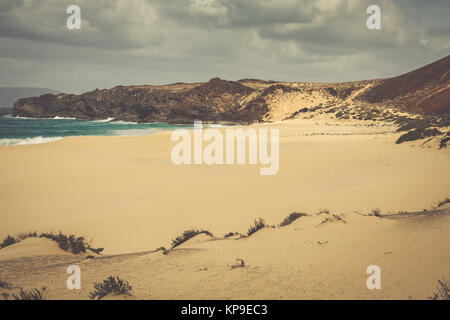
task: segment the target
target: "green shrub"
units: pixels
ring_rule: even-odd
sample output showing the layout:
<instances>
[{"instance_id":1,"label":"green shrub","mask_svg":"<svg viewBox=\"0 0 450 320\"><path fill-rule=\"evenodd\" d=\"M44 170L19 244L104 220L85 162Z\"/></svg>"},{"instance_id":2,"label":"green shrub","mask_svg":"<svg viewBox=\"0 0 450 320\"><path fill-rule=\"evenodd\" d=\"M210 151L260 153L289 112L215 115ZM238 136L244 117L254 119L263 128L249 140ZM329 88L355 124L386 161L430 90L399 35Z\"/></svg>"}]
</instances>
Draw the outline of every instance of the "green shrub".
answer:
<instances>
[{"instance_id":1,"label":"green shrub","mask_svg":"<svg viewBox=\"0 0 450 320\"><path fill-rule=\"evenodd\" d=\"M400 138L396 141L396 145L407 141L412 141L429 137L437 136L442 134L442 132L435 128L430 129L418 128L417 128L399 137Z\"/></svg>"},{"instance_id":2,"label":"green shrub","mask_svg":"<svg viewBox=\"0 0 450 320\"><path fill-rule=\"evenodd\" d=\"M438 280L438 285L437 289L429 299L434 300L450 300L450 282L444 279L442 280Z\"/></svg>"},{"instance_id":3,"label":"green shrub","mask_svg":"<svg viewBox=\"0 0 450 320\"><path fill-rule=\"evenodd\" d=\"M28 291L21 289L18 295L14 294L12 294L13 299L16 300L45 300L44 294L45 288L44 288L41 290L35 288Z\"/></svg>"},{"instance_id":4,"label":"green shrub","mask_svg":"<svg viewBox=\"0 0 450 320\"><path fill-rule=\"evenodd\" d=\"M241 268L245 267L245 263L243 259L236 259L236 264L232 265L231 264L231 269Z\"/></svg>"},{"instance_id":5,"label":"green shrub","mask_svg":"<svg viewBox=\"0 0 450 320\"><path fill-rule=\"evenodd\" d=\"M331 212L327 209L320 209L317 215L325 214L329 215L330 213Z\"/></svg>"},{"instance_id":6,"label":"green shrub","mask_svg":"<svg viewBox=\"0 0 450 320\"><path fill-rule=\"evenodd\" d=\"M440 207L448 203L450 203L450 198L446 198L446 199L440 202L439 203L437 207L439 208Z\"/></svg>"},{"instance_id":7,"label":"green shrub","mask_svg":"<svg viewBox=\"0 0 450 320\"><path fill-rule=\"evenodd\" d=\"M60 232L59 234L47 233L43 233L39 236L42 238L47 238L54 241L58 243L59 246L62 250L74 253L74 254L85 253L90 243L85 242L84 237L77 237L73 235L66 236Z\"/></svg>"},{"instance_id":8,"label":"green shrub","mask_svg":"<svg viewBox=\"0 0 450 320\"><path fill-rule=\"evenodd\" d=\"M224 235L224 238L228 238L236 235L238 233L232 232L230 232Z\"/></svg>"},{"instance_id":9,"label":"green shrub","mask_svg":"<svg viewBox=\"0 0 450 320\"><path fill-rule=\"evenodd\" d=\"M12 288L12 284L5 281L0 280L0 288L11 290Z\"/></svg>"},{"instance_id":10,"label":"green shrub","mask_svg":"<svg viewBox=\"0 0 450 320\"><path fill-rule=\"evenodd\" d=\"M289 225L296 220L303 216L307 216L307 214L305 213L300 213L294 212L289 215L281 222L279 226L282 227Z\"/></svg>"},{"instance_id":11,"label":"green shrub","mask_svg":"<svg viewBox=\"0 0 450 320\"><path fill-rule=\"evenodd\" d=\"M15 237L19 240L17 241L20 241L27 239L25 238L38 237L38 235L36 231L32 232L22 233L20 233Z\"/></svg>"},{"instance_id":12,"label":"green shrub","mask_svg":"<svg viewBox=\"0 0 450 320\"><path fill-rule=\"evenodd\" d=\"M430 127L431 125L430 121L426 119L407 119L405 120L404 120L401 127L397 129L397 132L406 131L408 131L414 129L424 129Z\"/></svg>"},{"instance_id":13,"label":"green shrub","mask_svg":"<svg viewBox=\"0 0 450 320\"><path fill-rule=\"evenodd\" d=\"M17 242L18 242L15 238L9 235L3 240L3 241L0 246L0 248L2 248L15 244Z\"/></svg>"},{"instance_id":14,"label":"green shrub","mask_svg":"<svg viewBox=\"0 0 450 320\"><path fill-rule=\"evenodd\" d=\"M187 230L183 232L183 234L172 240L172 249L178 246L192 238L200 234L205 234L209 236L213 237L213 234L208 231L204 230L190 229L192 230Z\"/></svg>"},{"instance_id":15,"label":"green shrub","mask_svg":"<svg viewBox=\"0 0 450 320\"><path fill-rule=\"evenodd\" d=\"M162 251L163 254L166 255L170 252L164 247L162 246L156 249L156 252L161 251Z\"/></svg>"},{"instance_id":16,"label":"green shrub","mask_svg":"<svg viewBox=\"0 0 450 320\"><path fill-rule=\"evenodd\" d=\"M321 225L330 222L335 222L339 221L343 223L347 223L346 222L341 215L334 214L328 217L323 220L322 221L319 225Z\"/></svg>"},{"instance_id":17,"label":"green shrub","mask_svg":"<svg viewBox=\"0 0 450 320\"><path fill-rule=\"evenodd\" d=\"M447 146L447 144L450 140L450 134L448 133L447 132L447 137L444 138L440 140L440 149L446 148Z\"/></svg>"},{"instance_id":18,"label":"green shrub","mask_svg":"<svg viewBox=\"0 0 450 320\"><path fill-rule=\"evenodd\" d=\"M120 295L131 295L132 288L127 281L122 280L118 277L114 278L113 276L109 276L107 279L102 282L94 283L93 288L94 286L94 291L91 292L89 296L90 299L97 299L95 298L101 299L109 294Z\"/></svg>"},{"instance_id":19,"label":"green shrub","mask_svg":"<svg viewBox=\"0 0 450 320\"><path fill-rule=\"evenodd\" d=\"M255 233L261 229L265 228L267 226L265 222L262 218L257 219L259 220L254 220L254 225L249 228L247 234L247 236L250 236Z\"/></svg>"},{"instance_id":20,"label":"green shrub","mask_svg":"<svg viewBox=\"0 0 450 320\"><path fill-rule=\"evenodd\" d=\"M381 217L381 210L378 208L374 209L372 209L370 214L368 215L371 216Z\"/></svg>"},{"instance_id":21,"label":"green shrub","mask_svg":"<svg viewBox=\"0 0 450 320\"><path fill-rule=\"evenodd\" d=\"M38 237L50 239L57 242L59 246L62 250L70 252L74 254L86 253L87 250L91 251L97 254L99 254L105 249L101 248L92 248L89 242L85 241L85 237L78 237L71 234L69 235L64 235L60 230L60 234L46 233L41 233Z\"/></svg>"},{"instance_id":22,"label":"green shrub","mask_svg":"<svg viewBox=\"0 0 450 320\"><path fill-rule=\"evenodd\" d=\"M46 233L42 233L38 235L36 231L32 232L20 233L15 237L9 235L5 238L0 246L0 248L3 248L29 238L46 238L54 241L58 243L59 247L64 250L75 254L84 253L88 250L93 252L99 254L105 249L101 248L95 248L91 247L90 242L85 241L84 237L77 237L73 235L64 235L60 230L60 234Z\"/></svg>"}]
</instances>

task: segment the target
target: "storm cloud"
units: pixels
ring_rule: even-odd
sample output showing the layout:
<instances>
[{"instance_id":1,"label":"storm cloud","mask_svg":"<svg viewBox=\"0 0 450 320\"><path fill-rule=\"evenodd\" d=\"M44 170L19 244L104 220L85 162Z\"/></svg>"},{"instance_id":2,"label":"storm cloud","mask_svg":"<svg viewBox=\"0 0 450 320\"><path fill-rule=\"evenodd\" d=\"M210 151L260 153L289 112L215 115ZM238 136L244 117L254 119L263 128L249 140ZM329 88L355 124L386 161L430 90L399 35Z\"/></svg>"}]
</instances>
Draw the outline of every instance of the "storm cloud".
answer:
<instances>
[{"instance_id":1,"label":"storm cloud","mask_svg":"<svg viewBox=\"0 0 450 320\"><path fill-rule=\"evenodd\" d=\"M357 80L386 77L406 72L448 55L450 50L450 36L448 18L450 14L450 2L446 0L423 1L413 0L285 0L281 1L255 0L77 0L3 0L0 4L0 70L2 74L0 86L29 86L48 87L67 92L77 93L98 88L107 88L122 84L159 84L173 82L205 81L216 76L227 79L256 78L292 81L317 81L324 82ZM76 3L81 9L81 30L67 30L66 25L66 7ZM367 6L377 4L381 9L382 30L368 30L366 26Z\"/></svg>"}]
</instances>

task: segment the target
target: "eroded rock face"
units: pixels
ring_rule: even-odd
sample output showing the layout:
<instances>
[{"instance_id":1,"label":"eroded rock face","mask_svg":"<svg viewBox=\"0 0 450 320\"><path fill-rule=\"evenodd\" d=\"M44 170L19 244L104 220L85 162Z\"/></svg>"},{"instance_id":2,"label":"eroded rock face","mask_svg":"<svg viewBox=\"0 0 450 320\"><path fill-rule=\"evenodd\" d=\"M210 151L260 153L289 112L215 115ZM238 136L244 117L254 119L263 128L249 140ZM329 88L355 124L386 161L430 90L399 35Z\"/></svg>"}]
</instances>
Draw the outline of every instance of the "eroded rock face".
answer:
<instances>
[{"instance_id":1,"label":"eroded rock face","mask_svg":"<svg viewBox=\"0 0 450 320\"><path fill-rule=\"evenodd\" d=\"M221 80L217 77L204 84L176 84L164 86L119 86L111 89L95 90L80 95L66 94L60 94L56 95L48 94L37 97L27 98L18 100L14 106L14 115L29 117L75 117L81 119L103 119L112 117L118 120L144 122L192 123L195 119L212 122L252 122L261 121L268 110L264 102L251 101L243 103L243 99L252 94L255 90L238 82Z\"/></svg>"},{"instance_id":2,"label":"eroded rock face","mask_svg":"<svg viewBox=\"0 0 450 320\"><path fill-rule=\"evenodd\" d=\"M46 94L39 97L20 99L14 104L14 115L39 118L60 116L91 120L113 118L126 121L149 122L192 123L195 119L207 122L249 123L267 121L278 121L295 117L307 111L315 111L329 114L334 113L337 118L349 119L351 114L346 106L354 105L360 115L353 114L352 118L362 120L374 120L379 112L372 112L374 106L381 109L389 108L424 115L441 115L450 113L450 56L431 64L401 76L385 79L330 84L324 83L292 83L246 79L235 81L227 81L215 78L205 83L195 83L191 84L181 83L159 86L118 86L112 89L94 90L80 95L66 94Z\"/></svg>"}]
</instances>

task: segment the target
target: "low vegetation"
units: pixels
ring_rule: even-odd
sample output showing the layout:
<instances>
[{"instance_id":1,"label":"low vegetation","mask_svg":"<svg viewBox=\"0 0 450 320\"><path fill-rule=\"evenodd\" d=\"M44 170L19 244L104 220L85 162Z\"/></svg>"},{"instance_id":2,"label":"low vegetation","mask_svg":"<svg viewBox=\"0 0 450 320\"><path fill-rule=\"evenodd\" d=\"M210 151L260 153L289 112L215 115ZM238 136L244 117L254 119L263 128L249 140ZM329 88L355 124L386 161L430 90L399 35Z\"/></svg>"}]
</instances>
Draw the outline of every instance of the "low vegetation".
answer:
<instances>
[{"instance_id":1,"label":"low vegetation","mask_svg":"<svg viewBox=\"0 0 450 320\"><path fill-rule=\"evenodd\" d=\"M250 236L260 230L268 226L265 222L264 219L260 218L256 220L254 220L254 225L250 226L247 233L247 236Z\"/></svg>"},{"instance_id":2,"label":"low vegetation","mask_svg":"<svg viewBox=\"0 0 450 320\"><path fill-rule=\"evenodd\" d=\"M238 233L236 232L230 232L226 234L225 233L224 238L228 238L232 237L236 235L238 235Z\"/></svg>"},{"instance_id":3,"label":"low vegetation","mask_svg":"<svg viewBox=\"0 0 450 320\"><path fill-rule=\"evenodd\" d=\"M7 235L7 236L0 245L0 248L3 248L14 244L18 241L15 238L9 235Z\"/></svg>"},{"instance_id":4,"label":"low vegetation","mask_svg":"<svg viewBox=\"0 0 450 320\"><path fill-rule=\"evenodd\" d=\"M89 295L89 299L97 299L99 300L110 294L117 295L131 295L132 288L129 284L129 282L124 280L117 277L110 276L102 282L94 283L94 289Z\"/></svg>"},{"instance_id":5,"label":"low vegetation","mask_svg":"<svg viewBox=\"0 0 450 320\"><path fill-rule=\"evenodd\" d=\"M417 128L413 130L412 130L401 136L400 136L396 142L398 144L409 141L412 141L425 138L438 136L443 134L442 132L435 128L426 129L424 128Z\"/></svg>"},{"instance_id":6,"label":"low vegetation","mask_svg":"<svg viewBox=\"0 0 450 320\"><path fill-rule=\"evenodd\" d=\"M382 211L378 208L374 209L372 209L369 215L369 216L382 217L381 212Z\"/></svg>"},{"instance_id":7,"label":"low vegetation","mask_svg":"<svg viewBox=\"0 0 450 320\"><path fill-rule=\"evenodd\" d=\"M236 263L232 265L231 264L231 268L232 270L238 268L242 268L246 266L244 260L242 259L236 259Z\"/></svg>"},{"instance_id":8,"label":"low vegetation","mask_svg":"<svg viewBox=\"0 0 450 320\"><path fill-rule=\"evenodd\" d=\"M327 209L320 209L318 213L317 214L317 215L321 215L324 214L329 215L330 213L331 212Z\"/></svg>"},{"instance_id":9,"label":"low vegetation","mask_svg":"<svg viewBox=\"0 0 450 320\"><path fill-rule=\"evenodd\" d=\"M62 250L70 252L74 254L86 253L87 250L99 254L105 249L103 248L93 248L90 244L90 242L87 242L84 237L78 237L71 234L70 235L66 235L61 232L59 234L47 233L28 232L26 233L20 233L15 237L9 235L5 238L0 246L0 248L3 248L19 242L24 240L28 238L46 238L57 242L59 246Z\"/></svg>"},{"instance_id":10,"label":"low vegetation","mask_svg":"<svg viewBox=\"0 0 450 320\"><path fill-rule=\"evenodd\" d=\"M446 199L438 203L437 208L439 208L443 206L448 203L450 203L450 198L446 198Z\"/></svg>"},{"instance_id":11,"label":"low vegetation","mask_svg":"<svg viewBox=\"0 0 450 320\"><path fill-rule=\"evenodd\" d=\"M26 290L20 289L20 291L17 295L13 293L11 296L13 300L45 300L45 298L44 294L45 288L39 289L34 288L30 290ZM9 297L9 295L6 295L5 298Z\"/></svg>"},{"instance_id":12,"label":"low vegetation","mask_svg":"<svg viewBox=\"0 0 450 320\"><path fill-rule=\"evenodd\" d=\"M447 144L450 140L450 132L447 132L446 137L442 138L440 141L440 149L446 148L447 146Z\"/></svg>"},{"instance_id":13,"label":"low vegetation","mask_svg":"<svg viewBox=\"0 0 450 320\"><path fill-rule=\"evenodd\" d=\"M307 216L307 214L305 213L300 213L294 212L287 216L279 225L281 227L287 226L289 225L296 220L303 216Z\"/></svg>"},{"instance_id":14,"label":"low vegetation","mask_svg":"<svg viewBox=\"0 0 450 320\"><path fill-rule=\"evenodd\" d=\"M429 120L424 118L421 118L417 119L409 119L399 120L399 124L401 124L401 125L397 130L397 132L407 131L415 129L424 129L428 128L432 125L431 124Z\"/></svg>"},{"instance_id":15,"label":"low vegetation","mask_svg":"<svg viewBox=\"0 0 450 320\"><path fill-rule=\"evenodd\" d=\"M169 251L164 247L162 246L160 247L155 250L155 252L162 251L163 254L167 255Z\"/></svg>"},{"instance_id":16,"label":"low vegetation","mask_svg":"<svg viewBox=\"0 0 450 320\"><path fill-rule=\"evenodd\" d=\"M437 289L430 298L432 300L450 300L450 281L449 281L445 279L441 280L438 280L438 284Z\"/></svg>"},{"instance_id":17,"label":"low vegetation","mask_svg":"<svg viewBox=\"0 0 450 320\"><path fill-rule=\"evenodd\" d=\"M322 222L318 225L321 225L330 222L338 222L346 223L342 216L335 214L334 214L322 220Z\"/></svg>"},{"instance_id":18,"label":"low vegetation","mask_svg":"<svg viewBox=\"0 0 450 320\"><path fill-rule=\"evenodd\" d=\"M0 281L0 288L11 290L12 288L12 284L8 282L1 280Z\"/></svg>"},{"instance_id":19,"label":"low vegetation","mask_svg":"<svg viewBox=\"0 0 450 320\"><path fill-rule=\"evenodd\" d=\"M204 230L190 229L192 230L187 230L183 232L183 234L179 236L172 240L172 249L179 246L190 239L200 234L205 234L211 237L213 237L213 234L208 231Z\"/></svg>"}]
</instances>

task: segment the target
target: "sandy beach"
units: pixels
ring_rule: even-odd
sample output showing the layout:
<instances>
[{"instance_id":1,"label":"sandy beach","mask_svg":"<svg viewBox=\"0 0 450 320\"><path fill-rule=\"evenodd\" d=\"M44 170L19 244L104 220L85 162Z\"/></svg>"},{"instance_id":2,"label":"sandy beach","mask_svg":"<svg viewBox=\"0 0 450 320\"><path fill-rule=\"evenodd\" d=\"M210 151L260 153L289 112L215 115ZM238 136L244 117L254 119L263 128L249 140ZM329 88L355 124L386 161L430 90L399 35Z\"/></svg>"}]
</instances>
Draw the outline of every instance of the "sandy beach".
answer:
<instances>
[{"instance_id":1,"label":"sandy beach","mask_svg":"<svg viewBox=\"0 0 450 320\"><path fill-rule=\"evenodd\" d=\"M395 145L395 128L382 123L331 121L324 119L310 119L255 125L255 128L278 128L280 133L280 159L278 174L271 176L260 176L258 165L174 165L169 156L173 143L169 131L146 136L97 137L75 137L38 145L0 146L0 200L2 204L1 236L35 230L71 233L93 239L93 244L105 248L103 255L91 261L75 255L52 255L47 243L38 244L23 255L8 248L0 250L0 279L25 287L46 287L50 298L86 298L93 281L99 281L111 274L122 275L134 285L134 298L163 299L167 298L286 299L337 298L427 298L432 292L438 280L450 270L449 239L450 213L445 206L433 212L438 202L446 198L450 189L450 152L433 147L423 147L417 142ZM229 232L245 233L255 219L262 218L270 225L276 226L293 211L309 214L282 228L266 228L245 239L222 239ZM166 255L152 251L161 246L169 248L171 239L190 228L205 229L214 234L214 239L204 235L195 237ZM74 261L83 269L83 290L73 291L65 289L65 268ZM383 290L370 291L365 287L366 267L373 264L379 265L383 273ZM324 208L345 220L322 223L327 214L317 215ZM248 267L229 270L236 259L243 259ZM390 218L367 216L375 207ZM398 216L397 212L419 212L419 214Z\"/></svg>"}]
</instances>

